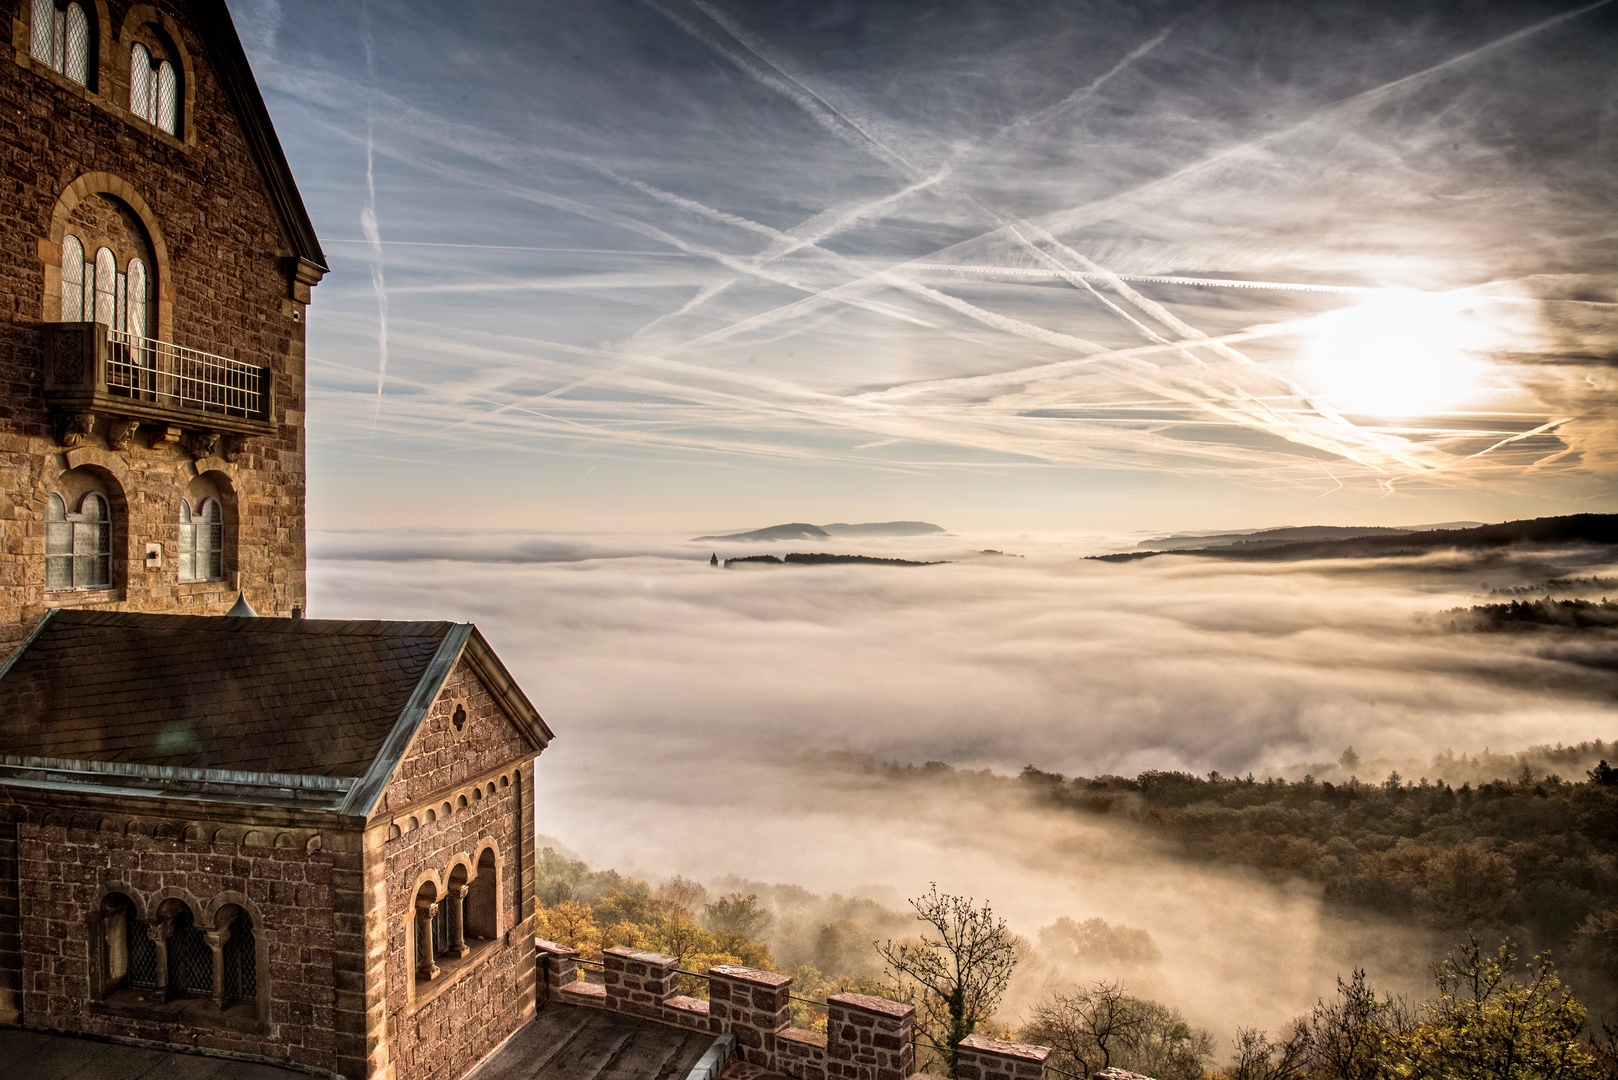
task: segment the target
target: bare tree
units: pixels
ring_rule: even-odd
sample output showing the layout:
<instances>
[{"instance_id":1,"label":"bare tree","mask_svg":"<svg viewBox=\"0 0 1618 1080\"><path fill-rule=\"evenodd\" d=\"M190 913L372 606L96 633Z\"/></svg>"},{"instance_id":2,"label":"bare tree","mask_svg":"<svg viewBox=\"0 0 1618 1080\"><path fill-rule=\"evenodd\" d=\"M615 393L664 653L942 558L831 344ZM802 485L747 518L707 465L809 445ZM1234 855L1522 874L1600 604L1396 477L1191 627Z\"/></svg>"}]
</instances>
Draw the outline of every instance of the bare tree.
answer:
<instances>
[{"instance_id":1,"label":"bare tree","mask_svg":"<svg viewBox=\"0 0 1618 1080\"><path fill-rule=\"evenodd\" d=\"M980 908L971 898L939 893L934 883L928 894L910 901L924 927L921 938L877 945L897 994L919 1006L918 1033L931 1045L952 1078L956 1074L955 1046L992 1015L1007 987L1016 959L1016 943L1004 920L997 918L986 901Z\"/></svg>"},{"instance_id":2,"label":"bare tree","mask_svg":"<svg viewBox=\"0 0 1618 1080\"><path fill-rule=\"evenodd\" d=\"M1252 1028L1240 1029L1236 1039L1234 1061L1223 1070L1228 1080L1304 1080L1308 1072L1312 1040L1307 1022L1300 1020L1294 1022L1278 1041L1271 1042L1265 1032Z\"/></svg>"},{"instance_id":3,"label":"bare tree","mask_svg":"<svg viewBox=\"0 0 1618 1080\"><path fill-rule=\"evenodd\" d=\"M1204 1063L1213 1050L1211 1034L1191 1027L1177 1010L1158 1002L1130 996L1118 982L1097 982L1090 987L1052 995L1035 1008L1031 1021L1018 1034L1023 1041L1052 1047L1054 1068L1074 1076L1089 1076L1114 1066L1168 1080L1194 1080L1202 1075Z\"/></svg>"}]
</instances>

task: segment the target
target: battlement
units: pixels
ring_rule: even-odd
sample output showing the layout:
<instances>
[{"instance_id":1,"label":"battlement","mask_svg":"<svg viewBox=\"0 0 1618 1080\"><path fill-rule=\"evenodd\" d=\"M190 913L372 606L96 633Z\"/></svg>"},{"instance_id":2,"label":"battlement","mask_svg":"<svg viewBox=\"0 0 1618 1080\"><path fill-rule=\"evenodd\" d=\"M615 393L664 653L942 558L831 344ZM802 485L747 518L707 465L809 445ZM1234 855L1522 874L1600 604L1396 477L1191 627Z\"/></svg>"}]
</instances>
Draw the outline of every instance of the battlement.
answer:
<instances>
[{"instance_id":1,"label":"battlement","mask_svg":"<svg viewBox=\"0 0 1618 1080\"><path fill-rule=\"evenodd\" d=\"M626 948L607 949L603 955L604 980L600 986L580 981L578 950L536 938L541 1001L576 1005L626 1014L681 1028L734 1036L737 1057L748 1065L798 1080L910 1080L915 1075L914 1032L915 1006L882 998L844 992L828 998L825 1034L791 1027L791 977L734 965L715 966L697 975L709 982L709 1001L680 995L678 960L675 956ZM958 1046L962 1077L971 1080L1046 1080L1047 1048L972 1036Z\"/></svg>"}]
</instances>

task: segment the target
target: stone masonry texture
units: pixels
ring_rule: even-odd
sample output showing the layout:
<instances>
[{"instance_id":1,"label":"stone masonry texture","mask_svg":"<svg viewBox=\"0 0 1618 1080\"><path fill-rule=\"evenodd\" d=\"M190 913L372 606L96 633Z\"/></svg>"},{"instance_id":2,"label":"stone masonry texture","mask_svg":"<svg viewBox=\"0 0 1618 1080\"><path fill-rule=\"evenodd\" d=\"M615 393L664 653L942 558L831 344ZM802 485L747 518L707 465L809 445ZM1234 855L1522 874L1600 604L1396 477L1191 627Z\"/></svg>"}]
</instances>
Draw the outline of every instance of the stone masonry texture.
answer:
<instances>
[{"instance_id":1,"label":"stone masonry texture","mask_svg":"<svg viewBox=\"0 0 1618 1080\"><path fill-rule=\"evenodd\" d=\"M0 649L19 639L48 606L93 604L131 610L215 614L227 610L238 583L261 614L285 614L305 597L304 314L309 285L297 282L293 251L243 132L183 3L92 0L83 6L96 22L93 89L78 86L28 56L28 0L5 0L0 35L12 45L0 63L0 420ZM74 232L105 229L104 241L124 253L139 245L151 252L153 332L159 339L273 370L272 434L250 437L223 457L217 449L196 458L161 428L145 424L118 450L109 417L97 417L89 438L73 449L57 444L56 420L41 393L49 324L60 317L60 236L72 212ZM107 494L114 515L112 589L45 592L44 519L49 492L67 487L79 495L87 484ZM179 138L159 132L127 110L129 42L160 29L177 47L184 105ZM216 493L225 509L225 581L182 583L177 578L180 499ZM146 569L143 556L149 542L163 546L162 568ZM91 254L103 239L85 236Z\"/></svg>"}]
</instances>

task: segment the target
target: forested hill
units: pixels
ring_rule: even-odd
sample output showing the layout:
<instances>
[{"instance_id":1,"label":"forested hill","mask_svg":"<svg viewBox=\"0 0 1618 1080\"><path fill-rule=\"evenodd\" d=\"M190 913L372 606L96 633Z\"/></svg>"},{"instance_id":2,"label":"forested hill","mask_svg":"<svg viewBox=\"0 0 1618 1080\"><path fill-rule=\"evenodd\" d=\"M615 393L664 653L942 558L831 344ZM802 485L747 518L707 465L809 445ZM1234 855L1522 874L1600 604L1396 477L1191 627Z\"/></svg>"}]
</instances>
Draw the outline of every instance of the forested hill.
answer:
<instances>
[{"instance_id":1,"label":"forested hill","mask_svg":"<svg viewBox=\"0 0 1618 1080\"><path fill-rule=\"evenodd\" d=\"M1369 558L1417 555L1432 551L1454 549L1470 551L1519 546L1618 545L1618 514L1582 514L1519 520L1467 529L1452 529L1285 544L1242 544L1164 551L1130 552L1090 557L1101 561L1122 562L1166 554L1199 556L1252 561L1294 561L1316 559Z\"/></svg>"}]
</instances>

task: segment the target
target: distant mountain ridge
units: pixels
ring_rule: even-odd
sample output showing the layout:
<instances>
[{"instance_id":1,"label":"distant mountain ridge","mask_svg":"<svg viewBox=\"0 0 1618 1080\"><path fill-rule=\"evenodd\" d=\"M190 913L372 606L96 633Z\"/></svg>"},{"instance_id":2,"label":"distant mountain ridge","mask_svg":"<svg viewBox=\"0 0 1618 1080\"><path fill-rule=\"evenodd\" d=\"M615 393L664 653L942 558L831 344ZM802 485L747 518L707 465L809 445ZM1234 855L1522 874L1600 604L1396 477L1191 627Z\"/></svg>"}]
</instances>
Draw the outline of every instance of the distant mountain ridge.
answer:
<instances>
[{"instance_id":1,"label":"distant mountain ridge","mask_svg":"<svg viewBox=\"0 0 1618 1080\"><path fill-rule=\"evenodd\" d=\"M1393 527L1308 526L1284 527L1242 532L1220 532L1180 534L1144 540L1136 545L1140 549L1165 550L1259 544L1271 546L1291 543L1352 539L1364 536L1387 535L1405 535L1421 532L1464 529L1482 527L1486 523L1474 521L1457 521L1409 526Z\"/></svg>"},{"instance_id":2,"label":"distant mountain ridge","mask_svg":"<svg viewBox=\"0 0 1618 1080\"><path fill-rule=\"evenodd\" d=\"M1618 514L1582 514L1518 520L1466 529L1440 529L1390 535L1374 534L1345 539L1260 545L1232 545L1139 552L1130 552L1088 557L1099 561L1124 562L1166 554L1190 555L1235 560L1264 561L1294 561L1314 559L1391 557L1417 554L1449 548L1472 550L1520 545L1595 544L1618 545Z\"/></svg>"},{"instance_id":3,"label":"distant mountain ridge","mask_svg":"<svg viewBox=\"0 0 1618 1080\"><path fill-rule=\"evenodd\" d=\"M911 521L895 521L860 524L836 523L820 526L801 522L784 524L736 534L698 536L693 541L762 541L785 540L825 540L833 537L888 536L917 536L944 533L944 528L930 523Z\"/></svg>"}]
</instances>

